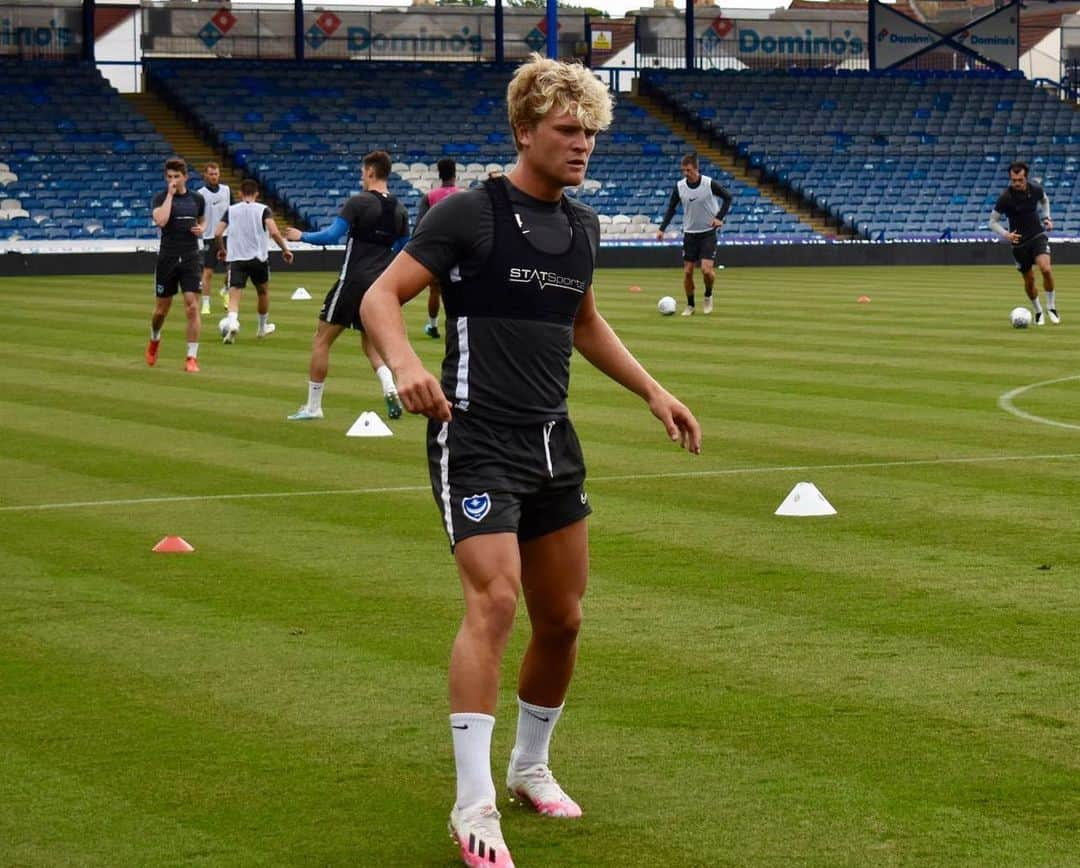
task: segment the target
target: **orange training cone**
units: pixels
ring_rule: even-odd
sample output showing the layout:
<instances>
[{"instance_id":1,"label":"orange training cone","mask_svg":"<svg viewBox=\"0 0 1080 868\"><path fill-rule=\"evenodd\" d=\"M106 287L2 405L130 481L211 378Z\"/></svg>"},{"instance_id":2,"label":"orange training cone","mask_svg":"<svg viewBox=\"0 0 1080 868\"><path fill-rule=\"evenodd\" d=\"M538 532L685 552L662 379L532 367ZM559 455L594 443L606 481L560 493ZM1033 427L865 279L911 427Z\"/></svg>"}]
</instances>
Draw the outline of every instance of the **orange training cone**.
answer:
<instances>
[{"instance_id":1,"label":"orange training cone","mask_svg":"<svg viewBox=\"0 0 1080 868\"><path fill-rule=\"evenodd\" d=\"M194 547L180 536L166 536L153 547L152 551L160 553L186 553L194 551Z\"/></svg>"},{"instance_id":2,"label":"orange training cone","mask_svg":"<svg viewBox=\"0 0 1080 868\"><path fill-rule=\"evenodd\" d=\"M871 301L870 296L863 295L857 298L858 303L865 304Z\"/></svg>"},{"instance_id":3,"label":"orange training cone","mask_svg":"<svg viewBox=\"0 0 1080 868\"><path fill-rule=\"evenodd\" d=\"M631 285L628 289L629 292L634 293L638 293L642 292L642 288L637 285Z\"/></svg>"}]
</instances>

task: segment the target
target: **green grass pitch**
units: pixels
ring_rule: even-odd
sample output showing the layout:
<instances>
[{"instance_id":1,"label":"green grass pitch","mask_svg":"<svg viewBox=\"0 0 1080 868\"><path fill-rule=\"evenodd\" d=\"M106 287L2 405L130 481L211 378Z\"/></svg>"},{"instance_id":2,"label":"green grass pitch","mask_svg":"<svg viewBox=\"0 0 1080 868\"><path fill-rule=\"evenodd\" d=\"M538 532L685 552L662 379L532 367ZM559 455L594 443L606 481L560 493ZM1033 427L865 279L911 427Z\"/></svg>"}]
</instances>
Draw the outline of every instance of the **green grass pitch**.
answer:
<instances>
[{"instance_id":1,"label":"green grass pitch","mask_svg":"<svg viewBox=\"0 0 1080 868\"><path fill-rule=\"evenodd\" d=\"M586 811L581 822L547 821L501 802L504 832L519 866L1057 866L1080 863L1080 267L1057 268L1062 325L1012 330L1007 313L1025 300L1014 270L998 267L721 270L712 316L660 318L654 306L661 295L682 296L680 271L602 270L595 281L599 306L639 359L694 410L705 428L704 454L693 458L669 443L642 403L575 358L570 404L590 469L592 572L577 675L553 746L552 767ZM0 866L450 866L458 863L444 826L454 792L444 673L461 606L456 575L428 486L420 418L393 423L393 439L347 439L344 432L363 410L383 411L377 382L350 335L335 347L320 423L285 422L305 397L308 349L319 303L333 276L274 269L273 337L254 340L253 296L245 299L239 343L221 346L217 293L200 354L201 374L183 373L183 310L171 313L156 369L142 361L153 297L150 276L0 279ZM493 754L497 784L513 739L515 669L525 633L523 610L507 659ZM813 481L839 512L830 518L778 518L772 513L797 481ZM441 344L422 336L423 297L406 307L407 326L421 355L434 370ZM197 548L189 556L150 553L166 534L180 534ZM289 301L295 286L309 287L313 301Z\"/></svg>"}]
</instances>

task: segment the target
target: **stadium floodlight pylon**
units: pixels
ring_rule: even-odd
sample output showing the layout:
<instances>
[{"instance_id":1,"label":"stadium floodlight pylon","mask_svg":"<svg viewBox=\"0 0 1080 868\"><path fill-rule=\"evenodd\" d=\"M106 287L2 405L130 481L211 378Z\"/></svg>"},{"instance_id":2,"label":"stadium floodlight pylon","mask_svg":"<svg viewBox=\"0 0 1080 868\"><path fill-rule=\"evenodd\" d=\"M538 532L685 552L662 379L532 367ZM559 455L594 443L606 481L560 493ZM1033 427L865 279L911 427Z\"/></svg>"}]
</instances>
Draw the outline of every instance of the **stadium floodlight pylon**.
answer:
<instances>
[{"instance_id":1,"label":"stadium floodlight pylon","mask_svg":"<svg viewBox=\"0 0 1080 868\"><path fill-rule=\"evenodd\" d=\"M190 553L196 549L180 536L167 536L162 539L153 547L152 551L158 553Z\"/></svg>"},{"instance_id":2,"label":"stadium floodlight pylon","mask_svg":"<svg viewBox=\"0 0 1080 868\"><path fill-rule=\"evenodd\" d=\"M394 435L392 431L374 411L365 411L359 416L346 433L347 437L386 437Z\"/></svg>"},{"instance_id":3,"label":"stadium floodlight pylon","mask_svg":"<svg viewBox=\"0 0 1080 868\"><path fill-rule=\"evenodd\" d=\"M306 288L302 287L297 287L290 297L293 300L310 300L312 297Z\"/></svg>"},{"instance_id":4,"label":"stadium floodlight pylon","mask_svg":"<svg viewBox=\"0 0 1080 868\"><path fill-rule=\"evenodd\" d=\"M813 483L807 482L798 482L776 510L774 515L803 517L808 516L824 516L837 514L836 510Z\"/></svg>"}]
</instances>

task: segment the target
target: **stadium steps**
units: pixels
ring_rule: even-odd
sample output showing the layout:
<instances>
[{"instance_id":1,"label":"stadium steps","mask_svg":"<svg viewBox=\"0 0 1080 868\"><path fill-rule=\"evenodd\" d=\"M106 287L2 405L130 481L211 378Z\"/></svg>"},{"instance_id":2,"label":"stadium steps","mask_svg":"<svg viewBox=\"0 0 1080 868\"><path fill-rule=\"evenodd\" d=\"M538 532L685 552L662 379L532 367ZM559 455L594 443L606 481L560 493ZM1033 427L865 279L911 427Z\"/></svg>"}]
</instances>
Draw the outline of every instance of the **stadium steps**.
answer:
<instances>
[{"instance_id":1,"label":"stadium steps","mask_svg":"<svg viewBox=\"0 0 1080 868\"><path fill-rule=\"evenodd\" d=\"M122 94L137 112L146 118L171 147L174 153L182 157L190 168L198 169L209 162L217 162L221 171L221 181L230 187L234 202L239 201L239 186L245 176L236 170L229 160L204 139L166 102L155 92ZM268 200L279 228L283 231L288 224L280 212L280 204Z\"/></svg>"},{"instance_id":2,"label":"stadium steps","mask_svg":"<svg viewBox=\"0 0 1080 868\"><path fill-rule=\"evenodd\" d=\"M801 200L794 200L783 190L772 183L762 183L759 172L752 172L744 165L738 163L732 153L715 147L708 142L697 128L672 118L670 110L646 95L632 95L630 100L668 127L679 127L678 132L685 136L699 154L703 155L745 184L755 188L766 198L824 237L833 238L838 236L859 237L853 232L828 223L820 214L814 212L810 204Z\"/></svg>"}]
</instances>

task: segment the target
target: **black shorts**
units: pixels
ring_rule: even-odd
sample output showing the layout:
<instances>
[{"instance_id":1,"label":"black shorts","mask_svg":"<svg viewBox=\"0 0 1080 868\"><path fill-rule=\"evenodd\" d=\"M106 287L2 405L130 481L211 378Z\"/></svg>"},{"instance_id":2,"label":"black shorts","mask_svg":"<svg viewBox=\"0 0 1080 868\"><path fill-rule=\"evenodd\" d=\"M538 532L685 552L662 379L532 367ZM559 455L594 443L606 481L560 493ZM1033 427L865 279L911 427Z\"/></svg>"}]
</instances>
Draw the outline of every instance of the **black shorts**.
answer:
<instances>
[{"instance_id":1,"label":"black shorts","mask_svg":"<svg viewBox=\"0 0 1080 868\"><path fill-rule=\"evenodd\" d=\"M705 232L695 233L684 233L683 240L683 260L687 262L698 262L702 260L714 260L717 243L717 236L715 228Z\"/></svg>"},{"instance_id":2,"label":"black shorts","mask_svg":"<svg viewBox=\"0 0 1080 868\"><path fill-rule=\"evenodd\" d=\"M1033 268L1037 256L1050 253L1050 246L1046 235L1042 234L1027 242L1023 242L1012 247L1012 254L1018 270L1025 274Z\"/></svg>"},{"instance_id":3,"label":"black shorts","mask_svg":"<svg viewBox=\"0 0 1080 868\"><path fill-rule=\"evenodd\" d=\"M155 273L155 296L161 298L175 296L178 291L196 293L200 292L202 277L200 255L196 252L182 256L158 257Z\"/></svg>"},{"instance_id":4,"label":"black shorts","mask_svg":"<svg viewBox=\"0 0 1080 868\"><path fill-rule=\"evenodd\" d=\"M243 289L247 284L249 277L254 286L258 287L269 283L270 277L270 270L267 262L256 259L228 262L228 286L232 288Z\"/></svg>"},{"instance_id":5,"label":"black shorts","mask_svg":"<svg viewBox=\"0 0 1080 868\"><path fill-rule=\"evenodd\" d=\"M217 258L217 253L218 247L215 239L201 239L202 269L211 269L218 273L225 269L226 263Z\"/></svg>"},{"instance_id":6,"label":"black shorts","mask_svg":"<svg viewBox=\"0 0 1080 868\"><path fill-rule=\"evenodd\" d=\"M344 278L337 281L326 296L320 314L320 320L333 324L364 331L359 311L361 301L370 284Z\"/></svg>"},{"instance_id":7,"label":"black shorts","mask_svg":"<svg viewBox=\"0 0 1080 868\"><path fill-rule=\"evenodd\" d=\"M591 514L584 486L585 468L579 440L568 418L525 426L510 426L478 420L458 410L449 424L429 419L427 437L429 468L433 494L452 548L461 540L475 535L506 532L515 533L522 542L557 531Z\"/></svg>"}]
</instances>

